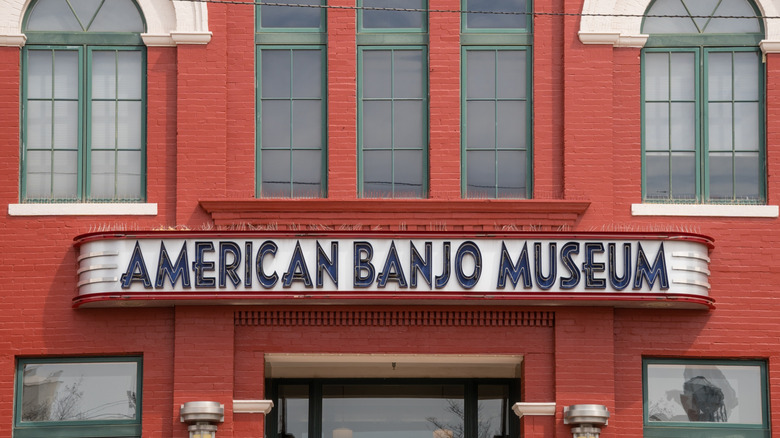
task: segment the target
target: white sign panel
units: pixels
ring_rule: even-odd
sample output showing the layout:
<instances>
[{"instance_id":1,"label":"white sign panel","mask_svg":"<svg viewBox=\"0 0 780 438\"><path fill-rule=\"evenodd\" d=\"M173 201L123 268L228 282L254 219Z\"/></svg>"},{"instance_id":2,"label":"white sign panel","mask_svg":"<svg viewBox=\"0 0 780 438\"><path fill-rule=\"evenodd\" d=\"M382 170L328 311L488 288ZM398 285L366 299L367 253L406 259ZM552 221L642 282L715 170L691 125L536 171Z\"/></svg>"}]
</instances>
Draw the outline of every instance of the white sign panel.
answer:
<instances>
[{"instance_id":1,"label":"white sign panel","mask_svg":"<svg viewBox=\"0 0 780 438\"><path fill-rule=\"evenodd\" d=\"M498 236L408 235L349 234L317 235L263 235L243 233L146 233L137 235L95 234L79 237L79 293L73 305L111 305L104 301L140 301L144 304L169 305L219 300L240 304L263 303L281 300L423 300L444 301L481 299L488 301L524 300L545 304L563 300L593 302L678 300L695 306L710 306L708 275L710 241L703 236L691 235L575 234L511 234Z\"/></svg>"}]
</instances>

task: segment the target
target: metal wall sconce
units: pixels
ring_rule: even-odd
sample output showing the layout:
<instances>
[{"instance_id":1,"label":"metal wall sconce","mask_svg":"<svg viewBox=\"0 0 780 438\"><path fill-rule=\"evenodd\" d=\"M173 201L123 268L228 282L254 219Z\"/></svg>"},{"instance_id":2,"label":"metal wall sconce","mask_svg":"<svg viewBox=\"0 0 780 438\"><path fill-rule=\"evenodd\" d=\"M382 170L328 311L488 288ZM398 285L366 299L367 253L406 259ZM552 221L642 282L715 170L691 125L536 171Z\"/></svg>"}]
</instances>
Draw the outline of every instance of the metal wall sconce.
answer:
<instances>
[{"instance_id":1,"label":"metal wall sconce","mask_svg":"<svg viewBox=\"0 0 780 438\"><path fill-rule=\"evenodd\" d=\"M213 401L196 401L182 404L180 408L180 421L188 424L189 438L216 438L217 425L212 423L219 423L224 421L224 405Z\"/></svg>"},{"instance_id":2,"label":"metal wall sconce","mask_svg":"<svg viewBox=\"0 0 780 438\"><path fill-rule=\"evenodd\" d=\"M582 404L564 407L564 424L568 424L572 425L572 434L573 438L599 438L601 430L601 426L607 425L610 414L606 406L594 404Z\"/></svg>"}]
</instances>

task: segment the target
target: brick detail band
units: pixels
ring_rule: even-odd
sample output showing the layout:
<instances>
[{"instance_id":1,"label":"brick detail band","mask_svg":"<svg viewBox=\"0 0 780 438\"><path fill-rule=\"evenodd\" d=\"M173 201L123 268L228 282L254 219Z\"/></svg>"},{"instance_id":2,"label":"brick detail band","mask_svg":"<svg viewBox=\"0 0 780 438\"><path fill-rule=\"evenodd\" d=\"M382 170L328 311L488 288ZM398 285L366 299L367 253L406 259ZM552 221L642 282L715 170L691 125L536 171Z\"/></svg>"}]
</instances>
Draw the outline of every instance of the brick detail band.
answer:
<instances>
[{"instance_id":1,"label":"brick detail band","mask_svg":"<svg viewBox=\"0 0 780 438\"><path fill-rule=\"evenodd\" d=\"M282 310L278 311L235 311L234 316L235 326L462 326L553 327L555 312L537 311L363 311L335 310L321 311L299 310Z\"/></svg>"}]
</instances>

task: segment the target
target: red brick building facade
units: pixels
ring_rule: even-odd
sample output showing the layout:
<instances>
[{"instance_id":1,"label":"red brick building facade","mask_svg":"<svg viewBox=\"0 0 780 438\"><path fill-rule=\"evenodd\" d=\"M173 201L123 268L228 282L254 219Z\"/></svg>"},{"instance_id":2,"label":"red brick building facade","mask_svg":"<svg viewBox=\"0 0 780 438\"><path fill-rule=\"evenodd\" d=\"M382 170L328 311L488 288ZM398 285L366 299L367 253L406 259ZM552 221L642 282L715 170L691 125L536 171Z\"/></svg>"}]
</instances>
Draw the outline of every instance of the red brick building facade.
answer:
<instances>
[{"instance_id":1,"label":"red brick building facade","mask_svg":"<svg viewBox=\"0 0 780 438\"><path fill-rule=\"evenodd\" d=\"M408 14L422 14L424 24L410 32L376 32L363 14L384 3L327 0L318 30L287 40L257 23L259 10L250 2L136 2L144 29L119 32L138 41L112 40L114 30L82 30L39 29L29 8L47 6L47 2L0 1L0 94L0 135L3 262L0 326L0 437L44 436L54 428L67 437L102 428L102 436L129 436L110 428L116 420L138 437L184 437L189 426L179 418L182 404L203 399L224 404L224 421L216 423L218 437L278 437L284 417L276 385L304 379L308 384L384 382L408 363L407 379L506 385L503 434L532 438L572 436L566 408L582 404L604 406L610 414L600 436L773 436L778 423L780 341L774 260L778 234L778 147L780 1L746 1L752 19L742 9L681 12L670 2L598 0L504 1L508 12L527 18L520 30L469 28L464 11L483 11L481 1L428 0L419 11L410 1L397 3ZM173 269L168 272L173 291L143 286L143 273L131 263L115 267L132 278L126 291L119 288L90 297L83 280L84 244L104 240L110 248L141 239L165 243L173 264L183 241L237 242L241 250L279 239L326 242L396 242L473 242L483 249L485 271L501 253L484 249L489 241L540 243L543 255L573 241L582 256L588 243L596 245L591 259L572 259L583 281L572 292L564 288L566 256L556 258L559 273L550 288L534 289L551 266L528 274L534 286L521 293L465 287L478 268L466 266L460 289L405 290L398 266L377 254L375 269L389 276L389 285L360 289L351 281L366 272L340 278L337 292L307 286L301 265L276 270L280 284L289 273L292 286L258 291L262 273L253 272L251 291L243 286L176 288ZM105 45L121 57L132 49L143 55L140 102L140 196L94 201L86 188L75 197L57 195L58 182L48 182L52 192L34 195L33 133L42 129L56 141L61 127L58 114L39 126L30 110L41 102L79 101L79 138L96 139L96 86L85 98L35 97L35 55L44 52L56 67L61 51L72 50L88 71ZM321 197L263 196L262 104L261 52L296 45L323 54ZM525 124L524 162L518 184L528 195L472 195L470 181L466 84L475 77L463 69L470 51L523 51L529 93L519 100L531 112L509 123ZM367 54L408 50L419 51L424 82L422 196L370 195L366 175L383 166L370 163ZM130 420L25 418L28 366L123 361L137 364L138 394ZM708 258L692 275L704 278L704 294L680 292L674 280L665 288L648 273L639 287L617 290L596 285L611 274L606 246L612 242L630 242L632 260L640 260L635 245L671 247L675 241L695 242ZM722 370L738 395L720 394L731 419L654 417L651 390L671 382L655 370ZM696 57L696 97L652 100L651 55L661 53L674 63L678 52ZM757 59L744 64L756 98L715 99L715 53L744 54ZM718 120L706 118L728 100L733 174L733 196L717 197ZM651 32L643 17L654 7L680 21L712 16L726 25L705 42L679 30ZM83 139L75 174L84 188L98 175L94 145ZM672 109L679 101L702 106L687 119L670 109L664 122L649 119L653 106L662 100ZM678 194L677 165L695 155L694 195ZM656 156L668 160L666 199L653 196ZM679 120L696 127L696 146L675 148ZM196 263L220 263L213 246L205 259L187 261L188 276L197 281ZM673 145L661 152L649 139L661 129ZM739 146L743 131L757 132L755 148ZM743 84L742 65L734 60L730 84ZM200 279L216 279L221 267L203 265ZM389 125L398 139L404 132L400 111ZM477 438L477 428L466 419L461 438ZM152 283L159 254L145 254ZM319 423L307 431L329 438L331 432ZM523 267L519 249L510 251L510 264ZM245 408L246 401L274 401L259 409ZM667 399L676 410L686 406L676 394ZM43 152L54 168L61 159L55 152ZM87 40L51 39L56 31ZM321 409L321 395L311 395L311 409ZM270 251L241 267L273 258ZM311 276L320 268L305 254ZM412 164L392 157L394 169ZM116 151L117 167L128 158ZM340 257L342 267L359 261Z\"/></svg>"}]
</instances>

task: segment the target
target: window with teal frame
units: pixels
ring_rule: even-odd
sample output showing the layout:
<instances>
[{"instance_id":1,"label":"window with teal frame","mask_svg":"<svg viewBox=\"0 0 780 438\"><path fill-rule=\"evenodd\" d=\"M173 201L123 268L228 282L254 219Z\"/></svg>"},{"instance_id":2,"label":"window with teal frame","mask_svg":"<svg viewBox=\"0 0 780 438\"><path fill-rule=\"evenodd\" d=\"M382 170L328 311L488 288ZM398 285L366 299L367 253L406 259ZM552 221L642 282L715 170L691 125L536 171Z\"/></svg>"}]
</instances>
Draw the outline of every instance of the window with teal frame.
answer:
<instances>
[{"instance_id":1,"label":"window with teal frame","mask_svg":"<svg viewBox=\"0 0 780 438\"><path fill-rule=\"evenodd\" d=\"M327 137L326 115L327 111L326 91L325 9L319 0L294 0L287 6L256 4L256 26L257 122L256 192L258 198L320 198L326 195Z\"/></svg>"},{"instance_id":2,"label":"window with teal frame","mask_svg":"<svg viewBox=\"0 0 780 438\"><path fill-rule=\"evenodd\" d=\"M427 0L359 0L357 41L358 51L358 196L364 198L425 198L428 194L428 127Z\"/></svg>"},{"instance_id":3,"label":"window with teal frame","mask_svg":"<svg viewBox=\"0 0 780 438\"><path fill-rule=\"evenodd\" d=\"M22 97L21 172L20 197L22 202L40 203L53 202L144 202L146 195L146 64L146 53L140 35L146 28L139 7L131 0L41 0L32 2L25 16L24 29L27 40L22 52Z\"/></svg>"},{"instance_id":4,"label":"window with teal frame","mask_svg":"<svg viewBox=\"0 0 780 438\"><path fill-rule=\"evenodd\" d=\"M462 79L461 100L462 122L461 132L462 196L466 198L502 198L525 199L532 197L532 76L530 20L530 4L525 0L462 0L463 15L462 22Z\"/></svg>"},{"instance_id":5,"label":"window with teal frame","mask_svg":"<svg viewBox=\"0 0 780 438\"><path fill-rule=\"evenodd\" d=\"M755 5L746 0L717 1L685 0L658 0L648 7L642 31L650 36L642 54L642 133L643 167L642 178L643 198L645 202L665 202L723 204L762 204L766 202L765 126L764 118L765 82L764 66L758 44L763 37L763 27Z\"/></svg>"},{"instance_id":6,"label":"window with teal frame","mask_svg":"<svg viewBox=\"0 0 780 438\"><path fill-rule=\"evenodd\" d=\"M643 365L644 438L684 438L697 437L720 438L770 438L767 373L765 361L751 360L727 360L664 359L644 358Z\"/></svg>"},{"instance_id":7,"label":"window with teal frame","mask_svg":"<svg viewBox=\"0 0 780 438\"><path fill-rule=\"evenodd\" d=\"M140 357L89 357L77 358L21 359L17 360L14 424L14 438L137 437L141 437L142 361Z\"/></svg>"},{"instance_id":8,"label":"window with teal frame","mask_svg":"<svg viewBox=\"0 0 780 438\"><path fill-rule=\"evenodd\" d=\"M266 438L316 437L335 438L368 438L385 437L408 438L430 437L437 438L511 438L519 435L519 417L510 411L513 401L519 399L519 385L516 380L498 379L275 379L267 382L268 396L274 403L275 408L266 418Z\"/></svg>"}]
</instances>

